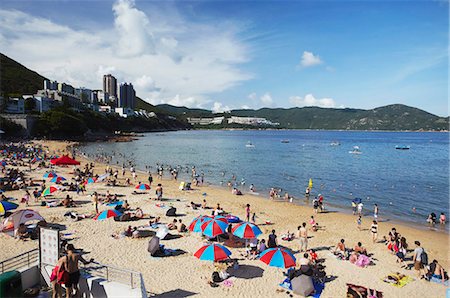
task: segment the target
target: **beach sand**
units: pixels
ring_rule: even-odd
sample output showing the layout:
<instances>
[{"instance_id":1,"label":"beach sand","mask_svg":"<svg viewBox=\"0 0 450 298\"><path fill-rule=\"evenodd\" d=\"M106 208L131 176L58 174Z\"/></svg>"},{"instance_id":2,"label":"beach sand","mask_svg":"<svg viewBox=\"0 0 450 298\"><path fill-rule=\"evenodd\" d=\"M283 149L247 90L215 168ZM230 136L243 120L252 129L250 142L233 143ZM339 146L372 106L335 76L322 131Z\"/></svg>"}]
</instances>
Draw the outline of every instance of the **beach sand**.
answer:
<instances>
[{"instance_id":1,"label":"beach sand","mask_svg":"<svg viewBox=\"0 0 450 298\"><path fill-rule=\"evenodd\" d=\"M415 270L403 270L383 243L372 243L369 229L372 221L371 215L363 216L362 231L358 231L355 216L336 212L314 214L311 207L297 205L286 202L276 202L253 195L233 196L228 188L209 186L196 187L190 191L179 191L178 186L180 181L172 181L167 178L159 181L154 174L154 185L162 182L164 189L165 206L173 206L177 208L177 213L185 215L180 217L187 226L198 215L210 214L212 210L193 210L186 206L192 201L199 203L206 199L208 206L215 207L218 202L224 210L245 219L245 205L250 203L252 212L256 212L257 216L256 222L264 233L259 239L266 239L272 229L276 230L278 237L278 243L297 252L299 248L299 242L295 238L292 242L282 241L280 236L288 231L295 232L302 222L308 222L312 214L316 220L323 228L316 232L309 232L309 248L317 248L319 258L323 258L326 272L331 280L327 282L321 297L346 297L346 282L359 285L382 291L385 297L444 297L446 288L441 285L417 279ZM168 248L185 250L185 254L176 257L152 258L147 251L148 238L134 239L113 239L110 234L125 230L128 225L143 226L148 224L148 219L131 222L116 222L111 219L100 221L89 219L73 222L64 218L63 214L69 210L73 210L81 214L94 212L94 208L89 195L95 191L102 193L111 192L125 195L132 208L141 207L146 215L160 216L163 223L170 223L173 219L164 215L167 209L155 206L162 203L148 199L155 197L154 188L145 195L131 195L135 187L108 187L103 183L87 184L87 193L78 196L73 192L68 193L77 201L80 207L67 209L62 207L48 208L39 206L32 200L30 208L36 210L49 222L63 225L65 229L62 234L67 234L76 248L81 248L88 253L85 258L93 258L98 262L141 272L148 292L155 294L167 293L165 297L179 297L191 293L198 297L287 297L286 292L276 292L284 278L282 269L270 267L258 260L245 260L241 255L245 249L231 248L233 258L239 258L240 268L229 287L222 285L214 289L208 284L214 267L211 262L201 261L194 257L193 253L202 246L203 240L199 234L184 234L182 238L160 241ZM379 239L388 233L393 226L406 238L412 250L415 240L419 240L427 251L430 261L436 259L447 269L449 265L449 235L445 233L420 229L396 223L379 222ZM359 240L373 256L375 265L364 268L360 268L347 261L337 260L327 249L336 245L341 238L345 238L347 247L354 247ZM2 234L1 239L0 261L37 247L39 241L21 241ZM416 280L402 288L396 288L382 281L383 277L396 271L414 277ZM62 152L69 143L65 142L40 142L51 149ZM70 178L72 167L57 168L57 173ZM29 175L39 180L45 172L45 169L32 171ZM19 199L24 195L24 191L14 191L7 194ZM104 172L106 166L96 163L95 170L100 174ZM147 182L147 175L139 172L137 181ZM61 191L56 197L65 197L66 193ZM124 179L119 172L119 183L124 183ZM108 208L104 205L100 205L100 211ZM265 221L271 221L273 225L266 225ZM81 159L83 167L87 160ZM295 253L296 258L300 258L300 253ZM127 177L132 177L127 170ZM19 208L25 208L23 203Z\"/></svg>"}]
</instances>

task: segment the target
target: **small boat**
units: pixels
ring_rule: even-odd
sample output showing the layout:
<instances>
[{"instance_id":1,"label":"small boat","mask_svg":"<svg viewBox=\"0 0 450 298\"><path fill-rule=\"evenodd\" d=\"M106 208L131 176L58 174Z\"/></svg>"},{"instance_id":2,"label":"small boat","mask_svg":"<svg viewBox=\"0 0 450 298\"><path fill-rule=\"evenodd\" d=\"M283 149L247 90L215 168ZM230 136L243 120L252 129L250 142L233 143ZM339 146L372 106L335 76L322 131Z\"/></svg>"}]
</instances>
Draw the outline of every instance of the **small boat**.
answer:
<instances>
[{"instance_id":1,"label":"small boat","mask_svg":"<svg viewBox=\"0 0 450 298\"><path fill-rule=\"evenodd\" d=\"M409 150L410 148L410 146L401 146L397 145L396 144L395 149L400 150Z\"/></svg>"},{"instance_id":2,"label":"small boat","mask_svg":"<svg viewBox=\"0 0 450 298\"><path fill-rule=\"evenodd\" d=\"M285 140L281 140L281 143L288 143L291 141L288 139L283 139Z\"/></svg>"},{"instance_id":3,"label":"small boat","mask_svg":"<svg viewBox=\"0 0 450 298\"><path fill-rule=\"evenodd\" d=\"M337 141L332 141L330 144L330 146L340 146L340 143Z\"/></svg>"},{"instance_id":4,"label":"small boat","mask_svg":"<svg viewBox=\"0 0 450 298\"><path fill-rule=\"evenodd\" d=\"M353 146L353 150L348 152L351 154L362 154L362 152L360 150L359 146Z\"/></svg>"},{"instance_id":5,"label":"small boat","mask_svg":"<svg viewBox=\"0 0 450 298\"><path fill-rule=\"evenodd\" d=\"M245 147L250 148L255 148L255 146L256 145L252 144L249 140L246 145L245 146Z\"/></svg>"}]
</instances>

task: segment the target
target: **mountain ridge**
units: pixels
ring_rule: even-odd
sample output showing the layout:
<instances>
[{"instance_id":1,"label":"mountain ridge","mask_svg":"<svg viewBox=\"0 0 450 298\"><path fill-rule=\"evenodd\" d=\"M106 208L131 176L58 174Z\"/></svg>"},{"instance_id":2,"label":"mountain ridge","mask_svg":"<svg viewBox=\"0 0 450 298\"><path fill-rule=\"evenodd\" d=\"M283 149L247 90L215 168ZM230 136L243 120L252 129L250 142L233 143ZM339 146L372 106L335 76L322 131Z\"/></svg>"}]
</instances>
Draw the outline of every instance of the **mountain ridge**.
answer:
<instances>
[{"instance_id":1,"label":"mountain ridge","mask_svg":"<svg viewBox=\"0 0 450 298\"><path fill-rule=\"evenodd\" d=\"M187 118L198 117L233 116L265 118L270 121L281 125L275 127L287 129L317 129L340 130L425 130L437 131L449 129L449 117L441 117L420 109L401 104L392 104L368 110L352 108L342 108L301 107L281 108L238 109L223 113L214 113L210 110L198 108L179 107L167 104L152 105L139 97L136 98L136 108L168 116L174 116L184 122ZM5 55L0 53L0 94L7 96L20 96L24 94L34 94L37 90L42 88L44 77ZM221 125L193 126L195 128L228 128L235 127L225 123ZM249 125L241 125L242 128L256 128Z\"/></svg>"}]
</instances>

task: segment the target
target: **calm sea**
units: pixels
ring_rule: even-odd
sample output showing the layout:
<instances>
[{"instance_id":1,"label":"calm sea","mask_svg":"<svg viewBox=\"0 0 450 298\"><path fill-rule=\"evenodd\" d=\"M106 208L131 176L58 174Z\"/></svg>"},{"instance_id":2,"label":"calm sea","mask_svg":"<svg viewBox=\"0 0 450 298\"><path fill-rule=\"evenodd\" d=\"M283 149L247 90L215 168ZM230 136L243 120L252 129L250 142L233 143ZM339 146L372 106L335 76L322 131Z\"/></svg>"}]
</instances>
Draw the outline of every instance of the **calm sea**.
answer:
<instances>
[{"instance_id":1,"label":"calm sea","mask_svg":"<svg viewBox=\"0 0 450 298\"><path fill-rule=\"evenodd\" d=\"M349 210L352 200L357 197L362 199L367 214L372 212L374 203L378 203L381 218L405 221L423 225L429 212L434 212L438 215L449 210L449 133L397 132L309 131L180 131L163 133L150 133L136 141L129 143L92 143L79 147L84 152L91 155L100 153L113 156L112 163L121 165L126 160L132 160L139 169L146 170L147 165L155 172L157 163L182 167L179 180L188 180L191 167L195 165L198 173L204 172L206 181L216 185L226 185L233 175L237 177L236 181L243 192L247 192L250 184L254 184L258 192L266 197L270 187L279 187L295 197L303 198L309 179L313 179L312 195L323 194L327 205ZM410 146L410 150L396 150L395 145ZM350 154L354 146L359 146L361 154ZM246 147L247 142L253 143L254 148ZM298 199L298 203L305 204L304 199ZM341 145L330 145L336 141ZM286 144L281 140L290 140ZM245 179L245 185L240 184Z\"/></svg>"}]
</instances>

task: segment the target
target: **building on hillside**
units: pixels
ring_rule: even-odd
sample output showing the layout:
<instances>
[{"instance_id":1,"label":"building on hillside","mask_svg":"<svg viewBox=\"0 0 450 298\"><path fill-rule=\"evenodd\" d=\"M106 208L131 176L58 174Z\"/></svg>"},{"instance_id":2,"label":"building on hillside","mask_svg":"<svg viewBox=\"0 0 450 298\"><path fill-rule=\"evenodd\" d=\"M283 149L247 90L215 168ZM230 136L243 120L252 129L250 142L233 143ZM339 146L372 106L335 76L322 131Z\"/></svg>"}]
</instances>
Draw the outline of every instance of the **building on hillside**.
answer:
<instances>
[{"instance_id":1,"label":"building on hillside","mask_svg":"<svg viewBox=\"0 0 450 298\"><path fill-rule=\"evenodd\" d=\"M21 114L25 113L25 100L22 98L8 98L10 99L6 101L6 104L4 112L8 114Z\"/></svg>"},{"instance_id":2,"label":"building on hillside","mask_svg":"<svg viewBox=\"0 0 450 298\"><path fill-rule=\"evenodd\" d=\"M73 95L75 94L75 89L71 85L64 83L58 83L58 89L56 89L60 92L62 92Z\"/></svg>"},{"instance_id":3,"label":"building on hillside","mask_svg":"<svg viewBox=\"0 0 450 298\"><path fill-rule=\"evenodd\" d=\"M105 92L102 90L95 90L92 92L96 95L98 103L104 104L108 104L110 100L109 97L109 93Z\"/></svg>"},{"instance_id":4,"label":"building on hillside","mask_svg":"<svg viewBox=\"0 0 450 298\"><path fill-rule=\"evenodd\" d=\"M94 104L93 99L94 99L92 90L82 87L78 88L76 88L74 94L75 95L80 98L80 100L84 103L89 104ZM96 105L96 102L95 103Z\"/></svg>"},{"instance_id":5,"label":"building on hillside","mask_svg":"<svg viewBox=\"0 0 450 298\"><path fill-rule=\"evenodd\" d=\"M231 123L246 125L260 126L264 126L268 125L269 126L275 126L279 125L279 123L275 123L270 121L265 118L251 117L245 117L231 116L231 117L227 119L228 123L229 124L233 124Z\"/></svg>"},{"instance_id":6,"label":"building on hillside","mask_svg":"<svg viewBox=\"0 0 450 298\"><path fill-rule=\"evenodd\" d=\"M66 103L71 107L76 110L79 111L83 110L86 107L80 99L79 97L74 94L72 94L62 91L63 92L56 90L38 90L36 94L33 96L38 97L46 97L50 99L58 101L63 104Z\"/></svg>"},{"instance_id":7,"label":"building on hillside","mask_svg":"<svg viewBox=\"0 0 450 298\"><path fill-rule=\"evenodd\" d=\"M204 118L203 117L197 118L187 118L187 121L192 125L204 125L217 124L221 125L225 118L222 115L222 117Z\"/></svg>"},{"instance_id":8,"label":"building on hillside","mask_svg":"<svg viewBox=\"0 0 450 298\"><path fill-rule=\"evenodd\" d=\"M58 82L56 81L44 80L44 84L43 89L46 90L58 90Z\"/></svg>"},{"instance_id":9,"label":"building on hillside","mask_svg":"<svg viewBox=\"0 0 450 298\"><path fill-rule=\"evenodd\" d=\"M98 111L104 113L108 114L113 112L111 106L107 105L101 105L98 107Z\"/></svg>"},{"instance_id":10,"label":"building on hillside","mask_svg":"<svg viewBox=\"0 0 450 298\"><path fill-rule=\"evenodd\" d=\"M133 85L130 83L125 83L125 82L120 84L119 93L119 98L117 103L117 107L120 108L128 108L132 110L134 110L135 107L136 95Z\"/></svg>"},{"instance_id":11,"label":"building on hillside","mask_svg":"<svg viewBox=\"0 0 450 298\"><path fill-rule=\"evenodd\" d=\"M104 93L108 93L110 97L112 97L115 101L117 98L117 80L113 75L109 74L103 76L103 91Z\"/></svg>"},{"instance_id":12,"label":"building on hillside","mask_svg":"<svg viewBox=\"0 0 450 298\"><path fill-rule=\"evenodd\" d=\"M136 115L133 109L125 107L118 107L120 108L115 108L115 113L116 113L121 117L127 118L128 117L134 116Z\"/></svg>"}]
</instances>

